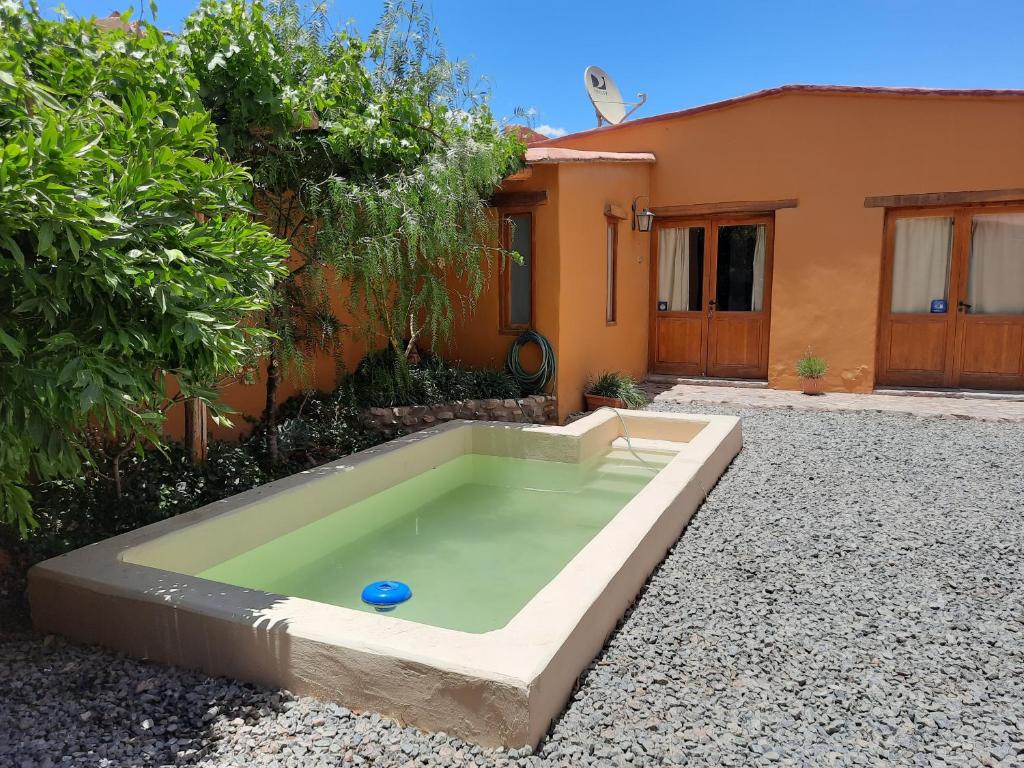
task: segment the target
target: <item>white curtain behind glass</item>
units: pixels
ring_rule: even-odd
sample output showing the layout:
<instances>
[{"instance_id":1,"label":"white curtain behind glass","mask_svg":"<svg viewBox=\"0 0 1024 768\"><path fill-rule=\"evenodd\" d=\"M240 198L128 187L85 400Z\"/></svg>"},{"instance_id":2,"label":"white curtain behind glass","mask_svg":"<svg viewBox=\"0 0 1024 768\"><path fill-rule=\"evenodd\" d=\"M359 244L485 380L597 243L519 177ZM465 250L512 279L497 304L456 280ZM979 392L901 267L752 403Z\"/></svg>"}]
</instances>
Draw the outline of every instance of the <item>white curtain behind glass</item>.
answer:
<instances>
[{"instance_id":1,"label":"white curtain behind glass","mask_svg":"<svg viewBox=\"0 0 1024 768\"><path fill-rule=\"evenodd\" d=\"M764 224L756 226L756 236L752 269L753 269L751 299L751 311L762 311L763 305L765 261L767 228Z\"/></svg>"},{"instance_id":2,"label":"white curtain behind glass","mask_svg":"<svg viewBox=\"0 0 1024 768\"><path fill-rule=\"evenodd\" d=\"M967 303L972 305L971 312L985 314L1024 314L1024 213L974 216L972 228L972 241Z\"/></svg>"},{"instance_id":3,"label":"white curtain behind glass","mask_svg":"<svg viewBox=\"0 0 1024 768\"><path fill-rule=\"evenodd\" d=\"M667 302L669 311L687 311L689 300L689 228L659 228L658 298L658 302Z\"/></svg>"},{"instance_id":4,"label":"white curtain behind glass","mask_svg":"<svg viewBox=\"0 0 1024 768\"><path fill-rule=\"evenodd\" d=\"M897 219L895 227L895 234L891 307L893 313L929 313L932 299L948 299L948 283L953 221L947 217Z\"/></svg>"}]
</instances>

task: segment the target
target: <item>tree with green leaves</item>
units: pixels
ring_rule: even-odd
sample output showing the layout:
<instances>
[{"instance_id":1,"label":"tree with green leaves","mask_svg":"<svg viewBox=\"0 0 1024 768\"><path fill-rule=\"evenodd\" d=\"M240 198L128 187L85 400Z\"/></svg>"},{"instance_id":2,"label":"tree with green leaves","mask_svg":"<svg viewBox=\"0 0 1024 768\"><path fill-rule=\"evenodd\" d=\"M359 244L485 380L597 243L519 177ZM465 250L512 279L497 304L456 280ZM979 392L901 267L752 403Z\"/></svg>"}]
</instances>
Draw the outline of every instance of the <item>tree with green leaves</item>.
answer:
<instances>
[{"instance_id":1,"label":"tree with green leaves","mask_svg":"<svg viewBox=\"0 0 1024 768\"><path fill-rule=\"evenodd\" d=\"M443 341L458 310L469 310L479 295L498 249L496 221L485 202L504 176L519 165L522 147L517 138L503 134L491 115L482 95L471 90L466 66L447 59L420 1L388 3L383 18L366 42L346 30L332 31L325 6L304 7L295 0L205 0L185 22L181 44L200 83L200 92L218 126L221 145L253 175L257 205L269 227L293 246L289 277L280 282L265 322L275 335L269 353L264 418L270 459L277 458L276 391L282 373L302 381L312 353L339 349L343 327L333 308L332 297L345 296L367 337L398 348L406 341ZM468 292L454 296L449 277L461 278Z\"/></svg>"},{"instance_id":2,"label":"tree with green leaves","mask_svg":"<svg viewBox=\"0 0 1024 768\"><path fill-rule=\"evenodd\" d=\"M397 143L414 145L415 151L372 174L337 175L313 191L312 209L321 224L315 246L351 285L353 300L366 309L366 332L398 350L404 344L408 356L426 336L433 344L446 340L457 316L471 312L498 258L508 256L499 246L498 220L486 202L505 176L519 167L524 148L516 136L500 130L488 109L486 94L473 87L466 63L449 60L420 0L387 3L386 12L368 40L374 63L372 74L376 111L387 115Z\"/></svg>"},{"instance_id":3,"label":"tree with green leaves","mask_svg":"<svg viewBox=\"0 0 1024 768\"><path fill-rule=\"evenodd\" d=\"M99 30L91 21L42 18L36 5L0 4L0 520L25 529L33 523L28 482L75 476L89 453L84 435L92 429L122 436L125 446L158 445L166 409L186 397L203 398L219 418L215 386L255 357L268 335L257 325L288 252L288 245L253 220L249 174L218 151L217 131L176 45L152 25L140 24L137 31ZM175 395L167 387L171 376L181 388Z\"/></svg>"}]
</instances>

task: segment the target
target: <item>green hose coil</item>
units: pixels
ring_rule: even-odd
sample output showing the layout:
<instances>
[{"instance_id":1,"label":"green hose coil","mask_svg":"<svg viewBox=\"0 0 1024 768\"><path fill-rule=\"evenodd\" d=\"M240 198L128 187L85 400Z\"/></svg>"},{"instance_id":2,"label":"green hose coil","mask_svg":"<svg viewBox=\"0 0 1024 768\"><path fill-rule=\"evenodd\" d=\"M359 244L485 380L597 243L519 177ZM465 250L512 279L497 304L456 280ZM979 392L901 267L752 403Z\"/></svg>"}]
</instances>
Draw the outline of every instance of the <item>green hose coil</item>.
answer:
<instances>
[{"instance_id":1,"label":"green hose coil","mask_svg":"<svg viewBox=\"0 0 1024 768\"><path fill-rule=\"evenodd\" d=\"M543 335L532 330L528 330L519 335L509 348L506 363L506 368L519 384L525 395L541 394L554 379L556 374L556 359L554 351L550 343ZM541 354L541 364L535 372L528 372L523 369L520 359L520 349L531 342L537 345Z\"/></svg>"}]
</instances>

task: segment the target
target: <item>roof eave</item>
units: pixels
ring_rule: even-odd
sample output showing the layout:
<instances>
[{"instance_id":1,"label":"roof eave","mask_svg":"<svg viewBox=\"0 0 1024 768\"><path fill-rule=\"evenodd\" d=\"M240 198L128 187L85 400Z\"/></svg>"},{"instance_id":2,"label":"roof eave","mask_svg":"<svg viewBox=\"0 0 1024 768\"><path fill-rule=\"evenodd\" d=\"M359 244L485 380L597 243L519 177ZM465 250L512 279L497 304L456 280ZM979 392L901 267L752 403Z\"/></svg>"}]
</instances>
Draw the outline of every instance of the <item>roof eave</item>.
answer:
<instances>
[{"instance_id":1,"label":"roof eave","mask_svg":"<svg viewBox=\"0 0 1024 768\"><path fill-rule=\"evenodd\" d=\"M577 138L612 132L648 124L685 117L742 104L749 102L789 94L866 95L947 98L980 98L1001 99L1024 98L1024 89L948 89L901 87L788 84L731 98L661 114L577 132L533 144L531 148L546 148L561 147Z\"/></svg>"},{"instance_id":2,"label":"roof eave","mask_svg":"<svg viewBox=\"0 0 1024 768\"><path fill-rule=\"evenodd\" d=\"M577 150L558 147L542 147L532 146L527 149L525 160L527 165L603 163L651 164L657 161L655 155L649 152L621 152L582 150Z\"/></svg>"}]
</instances>

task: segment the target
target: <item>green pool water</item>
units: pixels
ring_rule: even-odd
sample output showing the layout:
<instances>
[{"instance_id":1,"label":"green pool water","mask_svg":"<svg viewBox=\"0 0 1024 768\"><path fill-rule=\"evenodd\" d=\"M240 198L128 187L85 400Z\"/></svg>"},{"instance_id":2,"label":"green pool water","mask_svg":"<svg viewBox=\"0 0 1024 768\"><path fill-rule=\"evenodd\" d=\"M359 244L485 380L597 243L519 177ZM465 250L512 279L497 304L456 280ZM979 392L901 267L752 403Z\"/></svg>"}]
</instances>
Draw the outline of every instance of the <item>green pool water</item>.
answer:
<instances>
[{"instance_id":1,"label":"green pool water","mask_svg":"<svg viewBox=\"0 0 1024 768\"><path fill-rule=\"evenodd\" d=\"M502 627L542 588L648 483L654 474L627 451L613 451L585 465L466 454L197 574L206 579L373 612L361 600L362 587L377 580L400 580L411 586L413 598L384 615L477 634ZM656 467L664 466L671 456L643 453L643 460Z\"/></svg>"}]
</instances>

